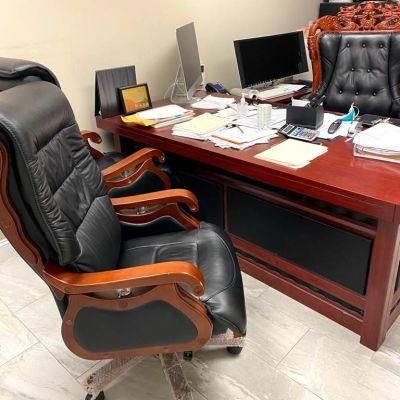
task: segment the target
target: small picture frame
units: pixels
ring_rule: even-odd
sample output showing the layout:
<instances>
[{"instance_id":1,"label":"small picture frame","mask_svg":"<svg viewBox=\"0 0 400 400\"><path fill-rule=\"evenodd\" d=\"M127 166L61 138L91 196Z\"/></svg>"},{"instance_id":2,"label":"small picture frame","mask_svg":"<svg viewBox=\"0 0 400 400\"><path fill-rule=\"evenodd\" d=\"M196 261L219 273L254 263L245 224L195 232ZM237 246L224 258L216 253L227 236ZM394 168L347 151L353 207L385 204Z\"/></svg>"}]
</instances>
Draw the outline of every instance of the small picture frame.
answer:
<instances>
[{"instance_id":1,"label":"small picture frame","mask_svg":"<svg viewBox=\"0 0 400 400\"><path fill-rule=\"evenodd\" d=\"M145 84L140 84L118 88L119 95L124 116L152 108L152 104L147 83L143 83Z\"/></svg>"}]
</instances>

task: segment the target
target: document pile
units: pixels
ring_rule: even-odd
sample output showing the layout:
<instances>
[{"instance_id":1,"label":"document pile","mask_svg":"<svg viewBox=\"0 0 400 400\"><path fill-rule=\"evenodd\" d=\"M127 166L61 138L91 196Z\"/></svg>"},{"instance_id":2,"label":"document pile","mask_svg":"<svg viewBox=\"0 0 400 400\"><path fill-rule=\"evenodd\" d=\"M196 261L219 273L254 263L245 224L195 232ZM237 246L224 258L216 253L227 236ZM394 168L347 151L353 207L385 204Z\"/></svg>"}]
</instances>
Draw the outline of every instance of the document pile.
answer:
<instances>
[{"instance_id":1,"label":"document pile","mask_svg":"<svg viewBox=\"0 0 400 400\"><path fill-rule=\"evenodd\" d=\"M372 127L361 132L354 137L354 154L355 156L398 163L400 163L400 127L387 123L380 123Z\"/></svg>"},{"instance_id":2,"label":"document pile","mask_svg":"<svg viewBox=\"0 0 400 400\"><path fill-rule=\"evenodd\" d=\"M194 115L194 111L186 109L177 105L169 105L165 106L154 108L147 110L131 115L121 117L122 121L126 123L132 123L144 126L150 126L155 128L159 128L171 125L191 119Z\"/></svg>"},{"instance_id":3,"label":"document pile","mask_svg":"<svg viewBox=\"0 0 400 400\"><path fill-rule=\"evenodd\" d=\"M288 139L281 143L255 156L257 158L266 161L279 164L294 169L299 169L309 164L313 160L328 151L327 147L315 144L307 143L292 139Z\"/></svg>"},{"instance_id":4,"label":"document pile","mask_svg":"<svg viewBox=\"0 0 400 400\"><path fill-rule=\"evenodd\" d=\"M198 102L192 104L192 108L199 109L222 110L234 103L235 103L235 99L231 97L230 98L224 97L219 97L208 95Z\"/></svg>"},{"instance_id":5,"label":"document pile","mask_svg":"<svg viewBox=\"0 0 400 400\"><path fill-rule=\"evenodd\" d=\"M210 139L217 147L226 148L233 148L239 150L243 150L247 148L257 144L268 143L269 139L277 137L276 131L270 130L261 130L253 128L247 127L231 127L212 134Z\"/></svg>"},{"instance_id":6,"label":"document pile","mask_svg":"<svg viewBox=\"0 0 400 400\"><path fill-rule=\"evenodd\" d=\"M206 140L210 138L212 134L224 129L228 125L230 124L233 118L223 118L213 115L209 113L205 113L201 115L196 117L189 121L175 125L172 131L173 135L189 138L201 140Z\"/></svg>"}]
</instances>

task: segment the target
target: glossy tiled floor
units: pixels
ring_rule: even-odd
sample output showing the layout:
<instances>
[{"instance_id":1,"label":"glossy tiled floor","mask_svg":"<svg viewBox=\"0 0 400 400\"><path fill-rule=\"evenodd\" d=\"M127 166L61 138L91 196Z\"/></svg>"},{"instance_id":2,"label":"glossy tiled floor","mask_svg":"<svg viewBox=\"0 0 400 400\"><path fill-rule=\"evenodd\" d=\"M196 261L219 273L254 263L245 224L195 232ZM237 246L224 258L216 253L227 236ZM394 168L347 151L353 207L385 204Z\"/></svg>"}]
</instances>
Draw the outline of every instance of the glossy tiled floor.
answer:
<instances>
[{"instance_id":1,"label":"glossy tiled floor","mask_svg":"<svg viewBox=\"0 0 400 400\"><path fill-rule=\"evenodd\" d=\"M248 341L240 357L231 356L224 350L207 349L196 354L192 362L184 365L185 372L195 391L195 400L340 400L400 400L400 321L394 325L380 351L375 353L361 346L356 335L276 291L244 275L248 314ZM78 381L95 363L77 358L66 349L61 339L59 315L48 289L41 281L8 246L0 246L0 400L28 399L39 400L83 400L85 395ZM171 399L159 361L150 358L124 376L112 387L106 391L107 400L158 400Z\"/></svg>"}]
</instances>

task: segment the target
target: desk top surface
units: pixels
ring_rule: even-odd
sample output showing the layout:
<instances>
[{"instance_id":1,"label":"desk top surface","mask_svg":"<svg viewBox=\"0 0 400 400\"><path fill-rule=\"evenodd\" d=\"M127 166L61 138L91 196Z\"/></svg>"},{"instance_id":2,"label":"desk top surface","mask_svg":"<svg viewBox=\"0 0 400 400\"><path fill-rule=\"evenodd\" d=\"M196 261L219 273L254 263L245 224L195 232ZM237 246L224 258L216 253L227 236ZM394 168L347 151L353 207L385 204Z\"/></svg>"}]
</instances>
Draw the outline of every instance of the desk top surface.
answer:
<instances>
[{"instance_id":1,"label":"desk top surface","mask_svg":"<svg viewBox=\"0 0 400 400\"><path fill-rule=\"evenodd\" d=\"M330 202L334 198L345 197L349 207L353 203L358 205L354 209L364 210L360 203L371 206L381 208L386 218L393 219L397 213L396 209L400 204L400 164L385 162L354 157L352 151L354 145L350 142L345 143L345 138L339 138L331 142L319 140L329 148L328 152L314 160L307 166L297 170L293 170L276 164L257 159L255 155L282 141L283 137L271 140L269 144L257 145L243 151L218 148L208 141L201 141L174 136L171 132L172 127L168 127L157 129L124 124L118 116L110 118L97 118L97 127L113 133L131 138L136 141L216 168L262 182L298 192Z\"/></svg>"}]
</instances>

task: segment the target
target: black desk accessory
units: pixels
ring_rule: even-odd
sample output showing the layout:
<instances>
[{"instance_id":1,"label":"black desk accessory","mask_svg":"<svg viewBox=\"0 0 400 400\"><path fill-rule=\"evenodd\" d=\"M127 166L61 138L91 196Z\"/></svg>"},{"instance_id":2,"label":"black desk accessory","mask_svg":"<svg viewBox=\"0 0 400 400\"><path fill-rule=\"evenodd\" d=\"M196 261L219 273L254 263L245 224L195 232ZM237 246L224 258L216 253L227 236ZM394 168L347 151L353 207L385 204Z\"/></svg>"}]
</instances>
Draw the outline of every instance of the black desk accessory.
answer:
<instances>
[{"instance_id":1,"label":"black desk accessory","mask_svg":"<svg viewBox=\"0 0 400 400\"><path fill-rule=\"evenodd\" d=\"M334 134L338 129L341 125L342 124L342 120L341 119L337 119L329 126L328 130L328 134Z\"/></svg>"},{"instance_id":2,"label":"black desk accessory","mask_svg":"<svg viewBox=\"0 0 400 400\"><path fill-rule=\"evenodd\" d=\"M316 130L323 124L324 116L324 109L322 105L318 105L315 107L305 107L288 105L287 110L287 114L286 123L289 124L303 127Z\"/></svg>"},{"instance_id":3,"label":"black desk accessory","mask_svg":"<svg viewBox=\"0 0 400 400\"><path fill-rule=\"evenodd\" d=\"M100 115L104 118L111 117L122 113L122 108L118 92L118 88L136 85L136 74L135 67L134 65L128 66L109 69L96 71L95 76L95 116Z\"/></svg>"}]
</instances>

